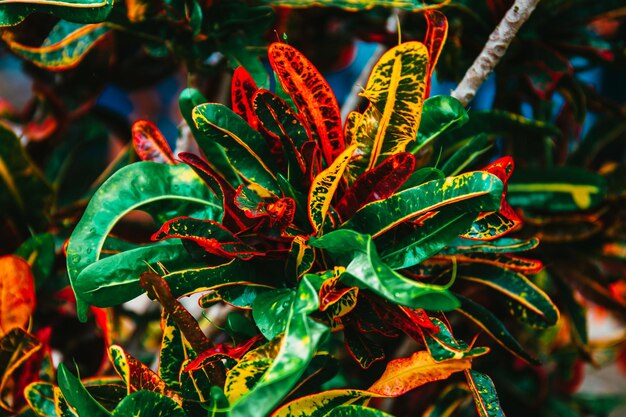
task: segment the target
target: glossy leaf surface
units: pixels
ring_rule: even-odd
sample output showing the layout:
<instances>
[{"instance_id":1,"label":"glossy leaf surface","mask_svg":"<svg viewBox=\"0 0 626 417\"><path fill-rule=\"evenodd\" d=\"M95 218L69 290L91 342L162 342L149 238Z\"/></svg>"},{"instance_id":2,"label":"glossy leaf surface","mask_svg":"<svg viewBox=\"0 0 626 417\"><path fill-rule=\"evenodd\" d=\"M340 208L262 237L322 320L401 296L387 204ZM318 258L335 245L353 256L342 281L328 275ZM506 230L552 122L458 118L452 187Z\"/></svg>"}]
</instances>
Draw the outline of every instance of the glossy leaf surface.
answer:
<instances>
[{"instance_id":1,"label":"glossy leaf surface","mask_svg":"<svg viewBox=\"0 0 626 417\"><path fill-rule=\"evenodd\" d=\"M12 26L18 24L33 12L44 12L72 22L85 23L98 23L103 21L108 15L112 8L113 0L38 0L26 1L4 0L0 11L0 26Z\"/></svg>"},{"instance_id":2,"label":"glossy leaf surface","mask_svg":"<svg viewBox=\"0 0 626 417\"><path fill-rule=\"evenodd\" d=\"M4 336L12 329L16 327L25 328L35 308L35 291L34 280L29 263L17 256L11 255L0 256L0 337Z\"/></svg>"},{"instance_id":3,"label":"glossy leaf surface","mask_svg":"<svg viewBox=\"0 0 626 417\"><path fill-rule=\"evenodd\" d=\"M465 373L472 396L473 396L477 411L480 417L504 417L494 385L492 381L488 376L473 370L468 370Z\"/></svg>"},{"instance_id":4,"label":"glossy leaf surface","mask_svg":"<svg viewBox=\"0 0 626 417\"><path fill-rule=\"evenodd\" d=\"M91 396L78 377L74 376L63 364L60 363L57 374L57 380L60 388L68 404L76 410L79 415L87 415L97 417L106 417L112 415L108 411Z\"/></svg>"},{"instance_id":5,"label":"glossy leaf surface","mask_svg":"<svg viewBox=\"0 0 626 417\"><path fill-rule=\"evenodd\" d=\"M187 417L187 415L181 406L171 399L158 393L144 390L140 390L129 395L123 399L115 409L111 415L113 417Z\"/></svg>"},{"instance_id":6,"label":"glossy leaf surface","mask_svg":"<svg viewBox=\"0 0 626 417\"><path fill-rule=\"evenodd\" d=\"M469 119L469 115L460 102L452 97L448 96L435 96L425 100L423 104L422 114L415 144L410 146L411 153L415 154L422 148L435 140L445 131L449 129L453 129L466 123Z\"/></svg>"}]
</instances>

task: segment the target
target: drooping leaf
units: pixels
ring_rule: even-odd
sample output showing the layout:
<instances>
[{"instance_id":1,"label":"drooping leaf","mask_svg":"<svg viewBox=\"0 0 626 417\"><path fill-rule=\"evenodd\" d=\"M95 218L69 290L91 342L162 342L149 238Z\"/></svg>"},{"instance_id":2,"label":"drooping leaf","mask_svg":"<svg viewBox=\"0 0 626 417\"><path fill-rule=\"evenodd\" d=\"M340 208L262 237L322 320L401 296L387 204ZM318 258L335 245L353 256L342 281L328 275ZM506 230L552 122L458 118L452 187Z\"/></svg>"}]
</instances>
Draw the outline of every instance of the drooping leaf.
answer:
<instances>
[{"instance_id":1,"label":"drooping leaf","mask_svg":"<svg viewBox=\"0 0 626 417\"><path fill-rule=\"evenodd\" d=\"M544 325L552 325L557 322L559 315L559 311L547 295L524 275L494 266L490 265L470 265L459 268L459 276L464 279L485 285L503 294L510 300L512 307L521 320L526 321L531 319L534 324L544 323Z\"/></svg>"},{"instance_id":2,"label":"drooping leaf","mask_svg":"<svg viewBox=\"0 0 626 417\"><path fill-rule=\"evenodd\" d=\"M242 66L240 66L234 71L233 76L231 90L231 100L233 110L253 128L257 130L259 122L255 114L253 107L253 98L258 88L248 71Z\"/></svg>"},{"instance_id":3,"label":"drooping leaf","mask_svg":"<svg viewBox=\"0 0 626 417\"><path fill-rule=\"evenodd\" d=\"M74 376L62 363L58 366L57 379L59 386L66 400L70 406L76 410L79 415L87 415L97 417L107 417L111 415L108 411L91 396L78 377Z\"/></svg>"},{"instance_id":4,"label":"drooping leaf","mask_svg":"<svg viewBox=\"0 0 626 417\"><path fill-rule=\"evenodd\" d=\"M521 345L511 334L498 317L486 308L479 304L463 296L456 294L462 305L456 310L474 322L499 344L513 354L531 364L539 364L538 360L528 353Z\"/></svg>"},{"instance_id":5,"label":"drooping leaf","mask_svg":"<svg viewBox=\"0 0 626 417\"><path fill-rule=\"evenodd\" d=\"M115 409L111 415L113 417L188 417L181 405L169 398L156 392L141 390L132 393L123 399Z\"/></svg>"},{"instance_id":6,"label":"drooping leaf","mask_svg":"<svg viewBox=\"0 0 626 417\"><path fill-rule=\"evenodd\" d=\"M503 187L502 182L494 175L482 172L472 172L440 180L436 180L405 190L396 193L386 199L367 204L363 207L348 221L343 224L342 228L354 230L363 233L369 233L375 237L404 221L447 205L453 205L464 211L494 211L499 208Z\"/></svg>"},{"instance_id":7,"label":"drooping leaf","mask_svg":"<svg viewBox=\"0 0 626 417\"><path fill-rule=\"evenodd\" d=\"M215 103L207 103L195 107L192 113L193 120L197 127L203 134L197 139L201 149L204 142L216 142L223 147L230 163L239 175L252 183L256 183L275 194L280 195L280 190L276 182L275 172L277 172L272 156L263 137L235 113L223 105Z\"/></svg>"},{"instance_id":8,"label":"drooping leaf","mask_svg":"<svg viewBox=\"0 0 626 417\"><path fill-rule=\"evenodd\" d=\"M603 201L606 191L606 183L604 178L595 173L575 167L551 167L553 168L536 169L530 170L518 169L511 179L508 189L508 201L512 206L528 209L535 209L553 212L568 212L593 209Z\"/></svg>"},{"instance_id":9,"label":"drooping leaf","mask_svg":"<svg viewBox=\"0 0 626 417\"><path fill-rule=\"evenodd\" d=\"M401 185L406 181L413 172L415 165L415 158L409 153L402 152L393 155L388 158L379 165L361 175L351 187L344 193L339 201L334 207L342 219L348 219L360 208L364 205L377 200L382 200L388 197L398 190Z\"/></svg>"},{"instance_id":10,"label":"drooping leaf","mask_svg":"<svg viewBox=\"0 0 626 417\"><path fill-rule=\"evenodd\" d=\"M209 207L218 214L221 210L212 197L208 189L191 169L185 165L167 165L150 162L140 162L120 169L102 185L94 195L83 215L73 232L67 247L67 264L70 281L74 287L78 276L84 269L98 261L104 241L116 222L129 212L147 203L169 200L174 200ZM85 319L86 304L77 291L77 307L80 319Z\"/></svg>"},{"instance_id":11,"label":"drooping leaf","mask_svg":"<svg viewBox=\"0 0 626 417\"><path fill-rule=\"evenodd\" d=\"M169 388L159 376L147 366L135 358L124 351L124 349L117 345L112 345L109 349L109 355L114 368L119 375L127 385L127 389L129 394L134 391L146 390L169 397L179 404L182 402L182 398L176 392Z\"/></svg>"},{"instance_id":12,"label":"drooping leaf","mask_svg":"<svg viewBox=\"0 0 626 417\"><path fill-rule=\"evenodd\" d=\"M84 23L98 23L104 21L112 9L113 0L34 0L30 1L10 0L5 0L0 9L0 26L12 26L18 24L33 12L43 12L71 22Z\"/></svg>"},{"instance_id":13,"label":"drooping leaf","mask_svg":"<svg viewBox=\"0 0 626 417\"><path fill-rule=\"evenodd\" d=\"M0 338L16 327L25 328L35 308L35 293L34 280L30 266L24 259L14 255L5 255L0 258Z\"/></svg>"},{"instance_id":14,"label":"drooping leaf","mask_svg":"<svg viewBox=\"0 0 626 417\"><path fill-rule=\"evenodd\" d=\"M469 115L460 102L454 98L449 96L435 96L425 100L423 106L421 119L415 144L410 145L410 153L415 154L438 138L440 134L449 129L451 130L466 123L469 119Z\"/></svg>"},{"instance_id":15,"label":"drooping leaf","mask_svg":"<svg viewBox=\"0 0 626 417\"><path fill-rule=\"evenodd\" d=\"M468 370L464 372L476 406L477 411L480 417L504 417L494 385L492 381L488 376L473 370Z\"/></svg>"},{"instance_id":16,"label":"drooping leaf","mask_svg":"<svg viewBox=\"0 0 626 417\"><path fill-rule=\"evenodd\" d=\"M463 341L455 339L447 325L435 317L431 317L430 321L436 325L436 331L429 329L424 329L423 334L425 343L428 351L434 360L438 362L453 359L459 359L472 358L483 355L489 352L489 348L481 347L470 347Z\"/></svg>"},{"instance_id":17,"label":"drooping leaf","mask_svg":"<svg viewBox=\"0 0 626 417\"><path fill-rule=\"evenodd\" d=\"M156 126L147 120L139 120L134 123L132 127L132 132L133 146L141 160L172 164L175 164L174 156L165 138Z\"/></svg>"},{"instance_id":18,"label":"drooping leaf","mask_svg":"<svg viewBox=\"0 0 626 417\"><path fill-rule=\"evenodd\" d=\"M42 68L53 71L65 71L77 66L92 48L104 40L111 30L105 23L90 24L84 25L61 20L53 28L41 46L30 46L22 44L15 40L14 34L9 31L3 32L2 37L13 53Z\"/></svg>"},{"instance_id":19,"label":"drooping leaf","mask_svg":"<svg viewBox=\"0 0 626 417\"><path fill-rule=\"evenodd\" d=\"M425 91L425 98L430 95L431 80L437 62L442 50L447 37L448 27L448 23L444 14L436 10L428 10L423 13L427 21L427 29L424 41L429 53L429 64L427 78L427 85Z\"/></svg>"},{"instance_id":20,"label":"drooping leaf","mask_svg":"<svg viewBox=\"0 0 626 417\"><path fill-rule=\"evenodd\" d=\"M209 252L222 257L231 258L236 257L240 259L246 260L261 253L243 242L218 222L211 220L194 219L189 217L178 217L167 222L152 236L151 240L159 240L175 238L192 241L196 243L201 247Z\"/></svg>"},{"instance_id":21,"label":"drooping leaf","mask_svg":"<svg viewBox=\"0 0 626 417\"><path fill-rule=\"evenodd\" d=\"M329 333L328 327L309 318L308 314L318 309L318 301L316 292L306 275L300 281L294 300L289 313L285 334L280 345L278 354L262 378L249 393L234 403L231 412L231 417L241 417L253 414L267 414L294 385L305 371L322 339ZM303 343L304 339L308 343Z\"/></svg>"},{"instance_id":22,"label":"drooping leaf","mask_svg":"<svg viewBox=\"0 0 626 417\"><path fill-rule=\"evenodd\" d=\"M389 247L382 251L381 255L384 262L392 269L401 269L416 265L427 259L441 250L445 247L460 234L468 229L478 214L477 212L469 212L457 211L453 206L451 209L445 208L437 213L435 216L425 220L422 225L416 231Z\"/></svg>"},{"instance_id":23,"label":"drooping leaf","mask_svg":"<svg viewBox=\"0 0 626 417\"><path fill-rule=\"evenodd\" d=\"M425 46L418 42L404 42L384 54L373 68L366 87L361 95L369 100L370 104L357 125L354 141L358 146L357 154L361 155L351 163L350 170L352 176L357 175L380 164L391 155L405 151L408 145L416 139L421 114L428 70L428 52Z\"/></svg>"},{"instance_id":24,"label":"drooping leaf","mask_svg":"<svg viewBox=\"0 0 626 417\"><path fill-rule=\"evenodd\" d=\"M327 251L339 265L346 265L346 273L342 275L341 281L348 286L355 286L359 288L369 290L395 303L410 307L444 311L456 308L458 303L445 287L427 284L409 279L397 273L387 266L380 258L371 236L362 234L346 229L342 229L325 234L319 238L312 238L308 241L310 245Z\"/></svg>"},{"instance_id":25,"label":"drooping leaf","mask_svg":"<svg viewBox=\"0 0 626 417\"><path fill-rule=\"evenodd\" d=\"M294 48L284 43L272 43L268 50L269 61L285 91L290 95L299 111L303 116L313 137L318 143L322 151L325 160L328 166L343 152L345 147L340 110L336 99L330 87L310 61Z\"/></svg>"},{"instance_id":26,"label":"drooping leaf","mask_svg":"<svg viewBox=\"0 0 626 417\"><path fill-rule=\"evenodd\" d=\"M333 197L340 183L344 171L356 147L355 145L351 145L338 156L336 158L329 167L317 175L311 185L308 200L308 209L309 218L315 232L319 232L322 228Z\"/></svg>"},{"instance_id":27,"label":"drooping leaf","mask_svg":"<svg viewBox=\"0 0 626 417\"><path fill-rule=\"evenodd\" d=\"M433 359L427 351L418 351L409 357L405 358L396 359L389 362L384 372L381 376L367 391L386 396L399 396L426 383L446 379L454 373L469 369L472 362L468 359L455 359L437 362Z\"/></svg>"}]
</instances>

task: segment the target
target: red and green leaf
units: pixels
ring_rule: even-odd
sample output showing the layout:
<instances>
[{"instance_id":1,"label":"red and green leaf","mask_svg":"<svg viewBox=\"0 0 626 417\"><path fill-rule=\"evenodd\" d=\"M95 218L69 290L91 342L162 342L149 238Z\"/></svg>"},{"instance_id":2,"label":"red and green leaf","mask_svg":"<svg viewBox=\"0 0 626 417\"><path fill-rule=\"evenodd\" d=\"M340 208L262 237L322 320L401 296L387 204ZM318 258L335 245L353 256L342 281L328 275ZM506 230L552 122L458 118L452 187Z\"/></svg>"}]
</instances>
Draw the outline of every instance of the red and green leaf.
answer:
<instances>
[{"instance_id":1,"label":"red and green leaf","mask_svg":"<svg viewBox=\"0 0 626 417\"><path fill-rule=\"evenodd\" d=\"M286 274L290 277L300 278L311 269L315 260L315 252L313 248L308 245L303 236L296 236L292 241L285 267Z\"/></svg>"},{"instance_id":2,"label":"red and green leaf","mask_svg":"<svg viewBox=\"0 0 626 417\"><path fill-rule=\"evenodd\" d=\"M253 107L253 98L258 88L250 74L243 66L240 66L234 71L231 88L231 94L232 110L243 119L247 121L250 126L256 130L258 130L259 122L255 114Z\"/></svg>"},{"instance_id":3,"label":"red and green leaf","mask_svg":"<svg viewBox=\"0 0 626 417\"><path fill-rule=\"evenodd\" d=\"M425 344L430 354L434 360L438 362L451 359L455 359L472 358L483 355L489 352L489 348L484 347L472 348L462 341L455 339L447 325L443 322L435 317L430 317L431 322L437 326L436 332L430 329L424 329L423 334Z\"/></svg>"},{"instance_id":4,"label":"red and green leaf","mask_svg":"<svg viewBox=\"0 0 626 417\"><path fill-rule=\"evenodd\" d=\"M211 220L194 219L189 217L178 217L165 223L157 232L152 235L151 240L155 241L174 238L182 239L192 241L199 245L204 249L213 254L229 258L235 257L246 260L257 255L263 254L250 246L246 244L240 239L219 223Z\"/></svg>"},{"instance_id":5,"label":"red and green leaf","mask_svg":"<svg viewBox=\"0 0 626 417\"><path fill-rule=\"evenodd\" d=\"M133 146L141 160L172 164L176 163L174 156L165 138L156 126L150 122L145 120L139 120L132 125L132 132Z\"/></svg>"},{"instance_id":6,"label":"red and green leaf","mask_svg":"<svg viewBox=\"0 0 626 417\"><path fill-rule=\"evenodd\" d=\"M364 205L374 201L385 199L397 191L402 184L408 179L413 172L415 165L415 157L411 154L405 152L401 152L391 156L374 168L363 173L349 189L345 192L340 200L334 207L342 219L348 219L360 208Z\"/></svg>"},{"instance_id":7,"label":"red and green leaf","mask_svg":"<svg viewBox=\"0 0 626 417\"><path fill-rule=\"evenodd\" d=\"M268 54L271 66L277 75L283 88L291 97L307 125L314 139L318 142L328 166L343 152L345 147L340 110L336 98L329 85L310 61L294 48L284 43L274 43L269 46Z\"/></svg>"},{"instance_id":8,"label":"red and green leaf","mask_svg":"<svg viewBox=\"0 0 626 417\"><path fill-rule=\"evenodd\" d=\"M465 375L476 406L479 417L504 417L496 391L495 387L492 381L488 376L473 370L466 370Z\"/></svg>"}]
</instances>

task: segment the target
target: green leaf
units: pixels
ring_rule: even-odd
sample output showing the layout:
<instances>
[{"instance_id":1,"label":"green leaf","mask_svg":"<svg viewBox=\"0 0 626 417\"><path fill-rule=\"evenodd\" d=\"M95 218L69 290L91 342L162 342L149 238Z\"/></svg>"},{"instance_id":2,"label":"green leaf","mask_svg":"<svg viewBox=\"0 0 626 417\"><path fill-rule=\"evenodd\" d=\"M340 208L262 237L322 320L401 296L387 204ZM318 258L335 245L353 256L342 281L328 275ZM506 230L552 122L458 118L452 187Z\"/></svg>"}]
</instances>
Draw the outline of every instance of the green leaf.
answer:
<instances>
[{"instance_id":1,"label":"green leaf","mask_svg":"<svg viewBox=\"0 0 626 417\"><path fill-rule=\"evenodd\" d=\"M427 349L434 360L438 362L453 359L457 359L472 358L486 354L490 349L483 347L471 348L465 342L455 339L447 325L440 320L434 317L430 317L430 321L438 327L438 332L429 331L427 328L423 330L424 339Z\"/></svg>"},{"instance_id":2,"label":"green leaf","mask_svg":"<svg viewBox=\"0 0 626 417\"><path fill-rule=\"evenodd\" d=\"M278 354L259 382L250 392L234 403L231 412L231 417L242 417L252 415L266 415L293 387L303 374L314 355L320 342L329 334L329 328L311 319L308 314L318 309L318 295L306 275L300 281L293 303L289 312L285 334L282 340Z\"/></svg>"},{"instance_id":3,"label":"green leaf","mask_svg":"<svg viewBox=\"0 0 626 417\"><path fill-rule=\"evenodd\" d=\"M252 307L252 315L257 326L266 339L271 340L286 330L290 310L294 300L295 294L294 290L284 289L276 289L259 295L255 300Z\"/></svg>"},{"instance_id":4,"label":"green leaf","mask_svg":"<svg viewBox=\"0 0 626 417\"><path fill-rule=\"evenodd\" d=\"M76 410L79 415L98 417L107 417L112 415L108 411L91 396L80 380L75 376L61 363L58 368L57 375L57 380L60 388L68 404Z\"/></svg>"},{"instance_id":5,"label":"green leaf","mask_svg":"<svg viewBox=\"0 0 626 417\"><path fill-rule=\"evenodd\" d=\"M203 135L194 122L192 114L193 108L202 104L207 103L208 100L197 90L192 88L186 88L180 93L179 100L179 108L196 141L212 167L230 184L236 189L242 182L240 177L229 162L224 150L219 144L211 140L207 140Z\"/></svg>"},{"instance_id":6,"label":"green leaf","mask_svg":"<svg viewBox=\"0 0 626 417\"><path fill-rule=\"evenodd\" d=\"M516 272L490 265L465 265L459 268L459 276L463 279L482 284L491 288L505 295L509 300L513 309L513 313L521 320L525 322L529 321L536 325L554 325L558 321L559 312L548 296L525 276Z\"/></svg>"},{"instance_id":7,"label":"green leaf","mask_svg":"<svg viewBox=\"0 0 626 417\"><path fill-rule=\"evenodd\" d=\"M449 129L454 129L465 124L469 119L467 112L461 103L456 99L450 96L434 96L424 101L421 119L417 135L416 143L411 146L410 152L415 155L419 150L428 145L439 137L439 135Z\"/></svg>"},{"instance_id":8,"label":"green leaf","mask_svg":"<svg viewBox=\"0 0 626 417\"><path fill-rule=\"evenodd\" d=\"M419 264L440 251L459 235L468 230L479 213L458 211L454 207L440 211L434 216L424 221L422 226L405 238L396 243L392 247L386 248L381 252L382 260L391 268L396 270Z\"/></svg>"},{"instance_id":9,"label":"green leaf","mask_svg":"<svg viewBox=\"0 0 626 417\"><path fill-rule=\"evenodd\" d=\"M335 408L328 413L323 416L325 417L393 417L392 415L376 409L358 405L344 405Z\"/></svg>"},{"instance_id":10,"label":"green leaf","mask_svg":"<svg viewBox=\"0 0 626 417\"><path fill-rule=\"evenodd\" d=\"M29 229L39 229L44 228L48 221L47 216L52 199L52 189L36 166L31 160L20 143L19 139L9 127L1 123L0 125L0 216L10 216L11 221L17 225L27 235ZM0 16L2 11L0 6Z\"/></svg>"},{"instance_id":11,"label":"green leaf","mask_svg":"<svg viewBox=\"0 0 626 417\"><path fill-rule=\"evenodd\" d=\"M111 415L113 417L187 417L187 415L181 406L171 399L155 392L140 390L129 395L120 402Z\"/></svg>"},{"instance_id":12,"label":"green leaf","mask_svg":"<svg viewBox=\"0 0 626 417\"><path fill-rule=\"evenodd\" d=\"M539 245L539 239L533 238L526 240L505 237L492 241L482 241L470 240L459 237L448 245L448 247L442 250L441 253L450 255L459 254L463 254L480 252L485 253L506 253L521 252L531 250L535 248Z\"/></svg>"},{"instance_id":13,"label":"green leaf","mask_svg":"<svg viewBox=\"0 0 626 417\"><path fill-rule=\"evenodd\" d=\"M480 156L489 150L491 146L487 137L485 134L479 134L472 137L463 144L461 148L456 151L446 162L441 169L446 176L455 175L462 171L469 166Z\"/></svg>"},{"instance_id":14,"label":"green leaf","mask_svg":"<svg viewBox=\"0 0 626 417\"><path fill-rule=\"evenodd\" d=\"M162 339L159 354L159 359L158 376L170 387L175 390L180 390L180 378L181 370L184 362L187 358L186 344L181 332L175 322L169 314L163 312L161 318Z\"/></svg>"},{"instance_id":15,"label":"green leaf","mask_svg":"<svg viewBox=\"0 0 626 417\"><path fill-rule=\"evenodd\" d=\"M215 210L216 215L221 211L208 189L192 169L185 165L167 165L150 162L138 162L119 170L104 183L94 195L71 236L67 248L67 265L70 282L74 288L79 275L84 269L98 261L106 237L113 227L125 214L146 204L169 200L173 200L185 203L195 203ZM86 318L87 303L81 298L81 294L75 290L77 294L77 308L81 321ZM93 285L85 284L90 289L94 289Z\"/></svg>"},{"instance_id":16,"label":"green leaf","mask_svg":"<svg viewBox=\"0 0 626 417\"><path fill-rule=\"evenodd\" d=\"M368 233L375 237L392 228L402 222L448 205L455 205L459 210L476 212L485 211L495 211L499 208L503 189L503 183L495 176L484 172L469 172L461 175L440 180L435 180L394 194L386 199L368 204L363 207L348 221L343 224L342 228L354 230L361 233Z\"/></svg>"},{"instance_id":17,"label":"green leaf","mask_svg":"<svg viewBox=\"0 0 626 417\"><path fill-rule=\"evenodd\" d=\"M207 417L229 417L229 403L221 387L213 386L210 391L210 399L211 401L208 407L207 406L208 412Z\"/></svg>"},{"instance_id":18,"label":"green leaf","mask_svg":"<svg viewBox=\"0 0 626 417\"><path fill-rule=\"evenodd\" d=\"M295 399L281 407L272 414L271 417L324 417L328 413L340 406L345 404L356 405L366 404L373 395L365 391L345 389L336 389L334 390L329 390Z\"/></svg>"},{"instance_id":19,"label":"green leaf","mask_svg":"<svg viewBox=\"0 0 626 417\"><path fill-rule=\"evenodd\" d=\"M552 168L517 169L509 182L507 200L512 206L527 209L543 210L553 212L569 212L592 209L597 207L604 201L606 193L606 182L604 178L596 173L575 167L550 167Z\"/></svg>"},{"instance_id":20,"label":"green leaf","mask_svg":"<svg viewBox=\"0 0 626 417\"><path fill-rule=\"evenodd\" d=\"M83 23L96 23L104 21L112 9L113 4L113 0L34 0L30 1L18 0L4 0L0 9L0 26L12 26L19 23L32 13L37 12L52 14L56 17L72 22Z\"/></svg>"},{"instance_id":21,"label":"green leaf","mask_svg":"<svg viewBox=\"0 0 626 417\"><path fill-rule=\"evenodd\" d=\"M495 387L492 381L488 376L473 370L466 370L465 372L466 378L476 406L476 408L480 417L505 417L500 405Z\"/></svg>"},{"instance_id":22,"label":"green leaf","mask_svg":"<svg viewBox=\"0 0 626 417\"><path fill-rule=\"evenodd\" d=\"M499 344L514 355L527 362L533 365L538 365L539 361L527 352L508 330L496 315L481 305L473 301L458 294L455 294L460 301L462 305L456 310L475 323Z\"/></svg>"},{"instance_id":23,"label":"green leaf","mask_svg":"<svg viewBox=\"0 0 626 417\"><path fill-rule=\"evenodd\" d=\"M24 393L25 398L29 405L39 416L52 417L58 417L55 409L54 392L54 385L47 382L35 382L30 384L25 388Z\"/></svg>"},{"instance_id":24,"label":"green leaf","mask_svg":"<svg viewBox=\"0 0 626 417\"><path fill-rule=\"evenodd\" d=\"M12 33L8 31L2 34L3 39L14 53L40 67L48 70L57 71L67 70L76 67L93 47L103 40L111 29L103 23L85 25L61 20L54 27L42 44L37 47L27 46L16 41Z\"/></svg>"},{"instance_id":25,"label":"green leaf","mask_svg":"<svg viewBox=\"0 0 626 417\"><path fill-rule=\"evenodd\" d=\"M39 290L50 275L54 266L56 256L55 249L55 244L53 236L48 233L33 236L26 241L16 250L15 254L21 257L27 261L31 267L34 276L36 289Z\"/></svg>"},{"instance_id":26,"label":"green leaf","mask_svg":"<svg viewBox=\"0 0 626 417\"><path fill-rule=\"evenodd\" d=\"M395 272L381 260L371 236L362 234L348 229L341 229L329 233L319 238L312 237L309 241L309 245L326 250L338 264L346 266L346 274L342 275L341 280L345 285L369 290L392 302L410 307L447 311L458 307L458 301L445 287L427 284L409 279Z\"/></svg>"},{"instance_id":27,"label":"green leaf","mask_svg":"<svg viewBox=\"0 0 626 417\"><path fill-rule=\"evenodd\" d=\"M249 182L258 184L277 195L280 195L280 189L276 181L275 173L277 170L265 139L245 121L226 106L215 103L207 103L194 108L192 115L195 124L203 134L197 139L201 148L205 142L214 141L223 147L230 163L237 172Z\"/></svg>"}]
</instances>

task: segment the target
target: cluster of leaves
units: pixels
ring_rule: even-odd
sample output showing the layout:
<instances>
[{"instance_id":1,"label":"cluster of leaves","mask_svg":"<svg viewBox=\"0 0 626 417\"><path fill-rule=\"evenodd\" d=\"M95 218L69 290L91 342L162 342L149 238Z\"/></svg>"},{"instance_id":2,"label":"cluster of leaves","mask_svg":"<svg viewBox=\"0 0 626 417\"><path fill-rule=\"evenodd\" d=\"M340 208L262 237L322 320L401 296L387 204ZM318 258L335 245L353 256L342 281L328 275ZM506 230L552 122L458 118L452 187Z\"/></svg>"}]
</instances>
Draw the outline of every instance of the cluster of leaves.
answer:
<instances>
[{"instance_id":1,"label":"cluster of leaves","mask_svg":"<svg viewBox=\"0 0 626 417\"><path fill-rule=\"evenodd\" d=\"M143 161L120 169L96 191L66 248L69 277L77 297L79 315L84 319L89 305L108 308L125 302L144 292L163 305L161 357L158 374L114 344L108 351L121 382L97 381L84 387L61 366L55 386L46 382L32 384L26 390L28 402L39 415L52 407L81 415L144 413L186 415L294 415L386 415L365 405L376 398L395 397L463 370L469 384L460 397L472 395L482 416L501 412L490 378L472 368L472 360L490 351L454 337L446 312L456 310L486 330L493 339L526 362L536 363L495 314L474 300L477 290L498 292L515 319L540 327L556 324L558 312L545 293L526 276L541 269L541 263L510 254L536 247L536 239L520 240L503 236L520 227L520 220L503 198L513 167L510 157L497 160L479 171L463 171L475 158L476 137L459 139L441 167L428 166L413 155L448 131L467 122L468 116L460 104L448 96L427 99L428 81L445 37L445 19L438 12L428 12L429 21L442 23L444 31L433 30L424 43L406 42L386 52L374 68L363 94L370 104L363 112L352 112L342 127L338 105L326 82L307 59L287 44L275 43L269 47L269 61L282 88L275 93L257 88L250 74L241 67L234 72L232 91L233 111L221 104L207 103L195 89L184 90L180 99L182 112L189 121L203 156L182 153L174 157L156 127L142 120L133 126L133 139ZM345 349L363 370L393 354L398 335L405 334L422 348L408 357L386 361L385 371L371 384L323 390L344 350L336 343L344 339ZM202 307L224 302L240 310L232 315L231 342L213 346L177 298L199 292ZM108 235L116 222L128 212L143 209L162 223L151 244L133 245ZM94 392L121 392L124 399L102 403Z\"/></svg>"}]
</instances>

